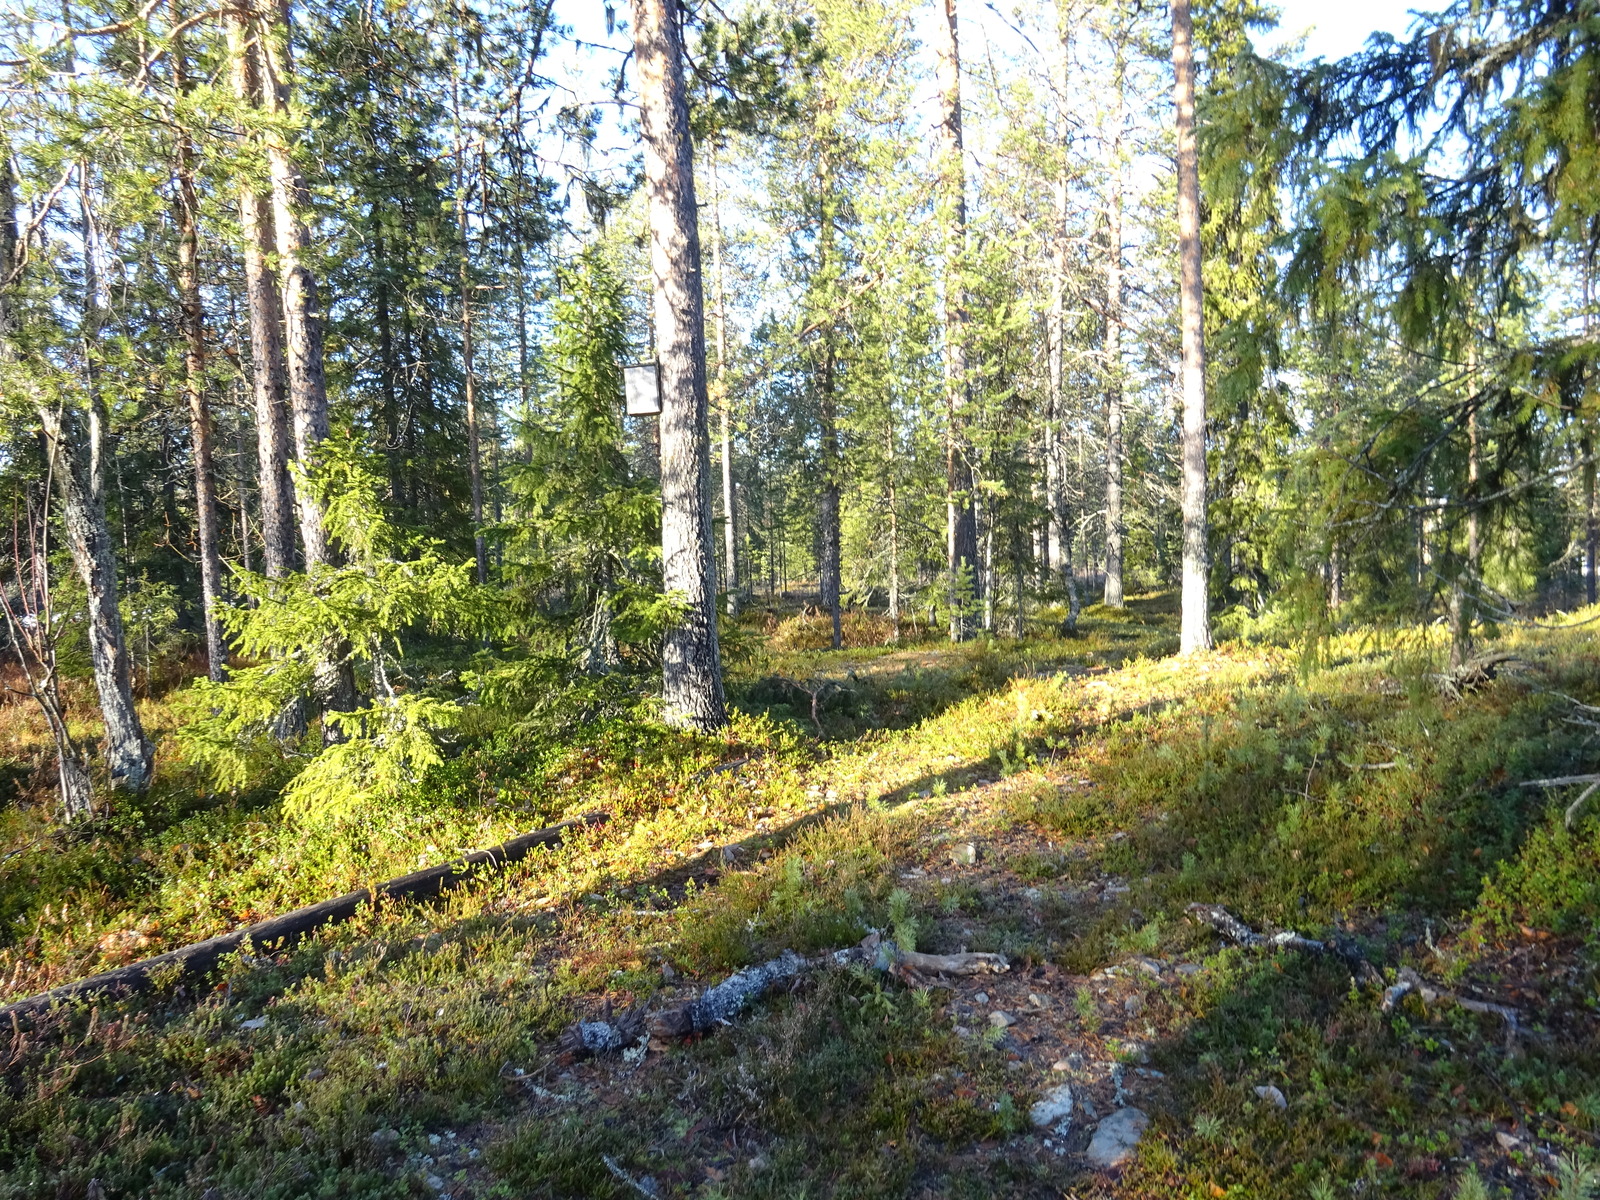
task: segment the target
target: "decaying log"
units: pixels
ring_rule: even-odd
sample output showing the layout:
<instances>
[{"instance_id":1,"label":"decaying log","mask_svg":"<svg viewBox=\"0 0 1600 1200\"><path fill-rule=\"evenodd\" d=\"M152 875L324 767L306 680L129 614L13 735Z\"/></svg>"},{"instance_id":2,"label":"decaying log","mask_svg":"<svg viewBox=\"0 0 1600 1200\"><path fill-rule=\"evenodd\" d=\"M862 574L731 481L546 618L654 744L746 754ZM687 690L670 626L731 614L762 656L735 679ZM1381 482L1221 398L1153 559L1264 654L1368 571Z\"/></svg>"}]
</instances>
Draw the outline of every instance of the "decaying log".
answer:
<instances>
[{"instance_id":1,"label":"decaying log","mask_svg":"<svg viewBox=\"0 0 1600 1200\"><path fill-rule=\"evenodd\" d=\"M638 1042L643 1033L666 1040L708 1033L727 1024L757 1000L778 989L795 986L804 975L820 968L866 965L920 986L931 976L961 976L1007 972L1011 967L1004 955L985 953L938 955L902 950L891 940L873 932L856 946L808 958L787 950L777 958L736 973L687 1002L649 1014L636 1009L613 1017L608 1008L599 1019L576 1022L565 1031L556 1043L557 1060L565 1061L619 1051Z\"/></svg>"},{"instance_id":2,"label":"decaying log","mask_svg":"<svg viewBox=\"0 0 1600 1200\"><path fill-rule=\"evenodd\" d=\"M517 837L494 847L468 854L450 863L419 871L263 921L0 1007L0 1021L32 1019L63 1002L101 994L125 995L149 989L154 977L196 975L212 969L225 955L243 950L287 947L318 928L351 919L362 907L379 899L428 899L468 882L485 866L498 866L523 859L536 847L559 845L570 832L604 822L606 813L586 815Z\"/></svg>"},{"instance_id":3,"label":"decaying log","mask_svg":"<svg viewBox=\"0 0 1600 1200\"><path fill-rule=\"evenodd\" d=\"M1496 679L1504 666L1527 666L1526 662L1513 653L1506 651L1498 651L1477 656L1450 670L1434 676L1442 693L1452 699L1459 700L1468 692Z\"/></svg>"}]
</instances>

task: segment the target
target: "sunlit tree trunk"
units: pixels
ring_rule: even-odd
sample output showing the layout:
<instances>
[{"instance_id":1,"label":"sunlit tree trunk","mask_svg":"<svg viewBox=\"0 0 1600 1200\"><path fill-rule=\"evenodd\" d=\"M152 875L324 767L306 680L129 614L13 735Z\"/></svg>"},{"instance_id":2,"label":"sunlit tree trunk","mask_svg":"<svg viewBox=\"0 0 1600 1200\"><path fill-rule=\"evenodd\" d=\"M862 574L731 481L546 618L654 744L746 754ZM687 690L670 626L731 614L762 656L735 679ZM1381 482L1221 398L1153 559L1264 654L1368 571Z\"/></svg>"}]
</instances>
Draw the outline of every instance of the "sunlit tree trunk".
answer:
<instances>
[{"instance_id":1,"label":"sunlit tree trunk","mask_svg":"<svg viewBox=\"0 0 1600 1200\"><path fill-rule=\"evenodd\" d=\"M264 573L270 578L281 578L295 566L295 521L292 485L287 465L290 454L287 379L282 337L282 310L277 278L268 259L276 251L270 197L261 195L252 179L244 178L238 185L245 295L251 342L251 375L254 400ZM261 70L253 29L242 15L232 14L228 25L232 79L235 95L247 109L261 104Z\"/></svg>"},{"instance_id":2,"label":"sunlit tree trunk","mask_svg":"<svg viewBox=\"0 0 1600 1200\"><path fill-rule=\"evenodd\" d=\"M458 61L452 79L452 103L455 133L457 235L461 346L467 444L467 459L477 582L482 585L488 582L487 540L484 531L484 490L482 472L481 432L477 408L477 392L468 211L470 197L465 135L461 110L459 66Z\"/></svg>"},{"instance_id":3,"label":"sunlit tree trunk","mask_svg":"<svg viewBox=\"0 0 1600 1200\"><path fill-rule=\"evenodd\" d=\"M310 235L302 215L309 203L308 191L282 123L289 121L292 87L288 0L282 0L260 32L265 91L278 122L270 128L266 137L285 328L285 354L295 450L302 471L315 470L318 446L329 437L329 416L324 363L324 319L317 280L309 265ZM347 646L332 641L315 670L315 688L324 712L351 711L357 701ZM323 513L308 487L296 486L302 543L308 571L336 564L337 558L326 531ZM324 740L337 739L338 732L325 722Z\"/></svg>"},{"instance_id":4,"label":"sunlit tree trunk","mask_svg":"<svg viewBox=\"0 0 1600 1200\"><path fill-rule=\"evenodd\" d=\"M1600 597L1600 579L1596 576L1600 567L1596 559L1600 554L1600 508L1597 503L1595 444L1592 432L1586 432L1581 439L1583 504L1584 508L1585 580L1586 603L1593 606Z\"/></svg>"},{"instance_id":5,"label":"sunlit tree trunk","mask_svg":"<svg viewBox=\"0 0 1600 1200\"><path fill-rule=\"evenodd\" d=\"M177 135L177 178L178 284L181 325L185 349L183 386L190 419L198 549L201 582L203 623L209 677L218 683L226 676L226 648L217 609L221 599L221 575L212 418L206 392L204 323L199 280L198 243L198 208L194 176L194 149L188 129L180 128ZM172 49L174 82L180 95L191 90L182 38L178 37ZM176 4L173 11L175 25L181 20Z\"/></svg>"},{"instance_id":6,"label":"sunlit tree trunk","mask_svg":"<svg viewBox=\"0 0 1600 1200\"><path fill-rule=\"evenodd\" d=\"M1107 246L1104 323L1104 354L1107 443L1105 502L1106 516L1106 569L1104 604L1118 609L1124 605L1123 578L1124 548L1123 473L1124 465L1124 396L1122 367L1123 299L1123 184L1122 147L1125 95L1125 51L1120 37L1115 48L1113 123L1107 170Z\"/></svg>"},{"instance_id":7,"label":"sunlit tree trunk","mask_svg":"<svg viewBox=\"0 0 1600 1200\"><path fill-rule=\"evenodd\" d=\"M963 641L972 633L971 608L981 589L972 469L965 438L966 411L970 388L967 360L964 272L966 251L966 206L959 47L956 0L943 0L943 15L934 21L934 48L940 109L939 144L939 182L944 229L945 271L942 318L945 347L944 370L946 405L946 561L949 580L950 640Z\"/></svg>"},{"instance_id":8,"label":"sunlit tree trunk","mask_svg":"<svg viewBox=\"0 0 1600 1200\"><path fill-rule=\"evenodd\" d=\"M732 458L732 401L727 372L727 324L723 228L721 206L722 197L716 150L713 146L708 157L713 193L712 205L713 225L713 266L715 281L714 331L716 350L716 370L713 387L720 424L720 461L723 510L724 575L722 582L726 597L727 614L732 617L738 613L740 579L737 550L736 503Z\"/></svg>"},{"instance_id":9,"label":"sunlit tree trunk","mask_svg":"<svg viewBox=\"0 0 1600 1200\"><path fill-rule=\"evenodd\" d=\"M716 589L709 454L703 288L687 99L682 70L682 44L677 0L633 0L635 54L643 135L662 409L659 425L661 450L663 587L683 602L683 615L668 628L663 645L663 713L670 722L708 731L723 726L727 719L717 634Z\"/></svg>"},{"instance_id":10,"label":"sunlit tree trunk","mask_svg":"<svg viewBox=\"0 0 1600 1200\"><path fill-rule=\"evenodd\" d=\"M1205 372L1198 149L1195 126L1195 71L1190 0L1171 0L1173 40L1172 53L1175 80L1177 205L1180 258L1180 322L1182 353L1182 473L1181 502L1183 529L1180 653L1190 653L1211 647L1208 601L1206 417Z\"/></svg>"}]
</instances>

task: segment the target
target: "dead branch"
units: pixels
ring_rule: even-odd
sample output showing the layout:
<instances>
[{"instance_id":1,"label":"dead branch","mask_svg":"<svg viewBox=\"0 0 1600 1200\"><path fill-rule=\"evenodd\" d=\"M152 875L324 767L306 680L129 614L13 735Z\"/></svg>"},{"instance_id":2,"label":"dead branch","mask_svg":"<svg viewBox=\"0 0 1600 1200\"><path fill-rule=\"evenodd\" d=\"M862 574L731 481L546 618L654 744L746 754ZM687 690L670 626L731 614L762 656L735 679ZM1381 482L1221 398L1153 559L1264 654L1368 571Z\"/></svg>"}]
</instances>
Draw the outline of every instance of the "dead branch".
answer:
<instances>
[{"instance_id":1,"label":"dead branch","mask_svg":"<svg viewBox=\"0 0 1600 1200\"><path fill-rule=\"evenodd\" d=\"M1584 804L1600 787L1600 774L1586 774L1527 781L1519 786L1526 788L1538 788L1547 789L1581 785L1586 785L1583 792L1565 809L1564 820L1566 828L1572 830Z\"/></svg>"},{"instance_id":2,"label":"dead branch","mask_svg":"<svg viewBox=\"0 0 1600 1200\"><path fill-rule=\"evenodd\" d=\"M637 1043L643 1033L662 1039L682 1038L710 1032L733 1023L733 1019L758 1000L776 990L796 987L804 975L819 969L852 965L872 966L914 986L926 986L927 978L1008 972L1010 964L1003 955L986 953L928 954L903 950L875 931L856 946L809 958L788 951L768 962L738 972L689 1001L649 1014L634 1009L614 1017L608 1006L599 1019L575 1022L556 1042L556 1059L564 1061L616 1052Z\"/></svg>"},{"instance_id":3,"label":"dead branch","mask_svg":"<svg viewBox=\"0 0 1600 1200\"><path fill-rule=\"evenodd\" d=\"M526 857L534 848L559 845L569 835L605 821L607 815L596 812L511 839L492 848L467 854L455 861L397 878L245 927L0 1007L0 1018L35 1018L64 1002L105 993L121 995L149 989L153 977L175 968L179 976L200 974L213 968L224 955L255 948L288 946L322 926L346 921L364 906L381 899L429 899L472 881L482 867L499 867Z\"/></svg>"}]
</instances>

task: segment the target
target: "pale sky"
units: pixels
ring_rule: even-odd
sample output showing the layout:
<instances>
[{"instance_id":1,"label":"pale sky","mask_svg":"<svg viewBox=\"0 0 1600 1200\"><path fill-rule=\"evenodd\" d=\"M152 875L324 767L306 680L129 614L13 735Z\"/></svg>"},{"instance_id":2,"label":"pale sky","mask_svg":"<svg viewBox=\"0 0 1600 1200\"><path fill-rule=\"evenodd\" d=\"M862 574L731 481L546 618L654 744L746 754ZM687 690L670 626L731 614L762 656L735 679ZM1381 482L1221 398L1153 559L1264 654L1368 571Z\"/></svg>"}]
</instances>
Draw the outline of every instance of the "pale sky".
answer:
<instances>
[{"instance_id":1,"label":"pale sky","mask_svg":"<svg viewBox=\"0 0 1600 1200\"><path fill-rule=\"evenodd\" d=\"M1287 40L1307 32L1306 53L1308 57L1338 58L1359 50L1373 31L1386 32L1399 37L1406 33L1412 23L1411 10L1431 11L1443 6L1443 0L1433 3L1417 0L1412 3L1393 0L1275 0L1281 11L1279 39Z\"/></svg>"}]
</instances>

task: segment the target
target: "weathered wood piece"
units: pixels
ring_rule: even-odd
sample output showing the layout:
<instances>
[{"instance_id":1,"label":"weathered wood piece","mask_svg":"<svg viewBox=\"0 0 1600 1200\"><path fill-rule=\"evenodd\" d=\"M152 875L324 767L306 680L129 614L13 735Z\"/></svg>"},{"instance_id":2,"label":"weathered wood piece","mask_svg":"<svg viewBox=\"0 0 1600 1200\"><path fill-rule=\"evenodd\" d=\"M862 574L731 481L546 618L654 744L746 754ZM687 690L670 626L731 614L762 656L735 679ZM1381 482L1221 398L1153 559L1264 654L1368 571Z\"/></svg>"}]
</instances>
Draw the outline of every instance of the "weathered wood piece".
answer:
<instances>
[{"instance_id":1,"label":"weathered wood piece","mask_svg":"<svg viewBox=\"0 0 1600 1200\"><path fill-rule=\"evenodd\" d=\"M125 995L147 990L153 978L177 968L180 976L196 975L212 969L223 956L250 947L258 949L287 946L319 928L351 919L362 906L380 899L429 899L469 881L484 866L498 866L522 859L535 848L560 844L570 832L604 822L606 814L590 814L516 837L495 847L470 853L450 863L422 870L300 909L104 973L98 974L0 1007L0 1022L33 1018L66 1001L102 994Z\"/></svg>"}]
</instances>

